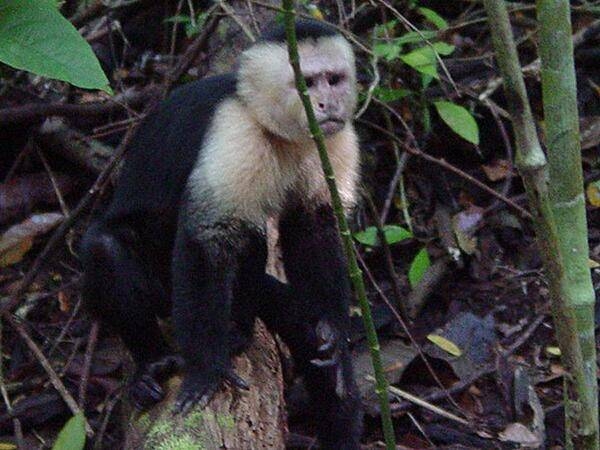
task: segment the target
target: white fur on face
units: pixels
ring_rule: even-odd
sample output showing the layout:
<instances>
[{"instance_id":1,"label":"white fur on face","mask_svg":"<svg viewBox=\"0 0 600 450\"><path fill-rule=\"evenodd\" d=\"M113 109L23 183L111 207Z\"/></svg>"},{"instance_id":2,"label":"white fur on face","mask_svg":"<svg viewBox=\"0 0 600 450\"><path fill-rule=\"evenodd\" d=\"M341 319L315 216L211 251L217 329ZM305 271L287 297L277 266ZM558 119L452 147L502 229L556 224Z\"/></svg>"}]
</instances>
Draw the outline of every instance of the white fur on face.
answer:
<instances>
[{"instance_id":1,"label":"white fur on face","mask_svg":"<svg viewBox=\"0 0 600 450\"><path fill-rule=\"evenodd\" d=\"M317 151L313 142L295 143L272 137L248 112L248 108L238 100L228 99L218 108L195 167L188 181L189 212L192 216L191 223L209 226L223 219L234 217L262 228L268 217L280 215L290 194L303 199L307 205L319 205L329 202L329 193L323 176ZM349 208L355 203L359 164L358 141L353 127L349 122L342 131L325 139L341 196L345 206Z\"/></svg>"},{"instance_id":2,"label":"white fur on face","mask_svg":"<svg viewBox=\"0 0 600 450\"><path fill-rule=\"evenodd\" d=\"M289 62L286 44L266 42L250 48L241 55L237 93L260 124L274 134L288 140L299 142L310 138L306 116L295 86L292 68ZM304 74L319 73L343 73L347 75L345 82L348 87L343 96L347 118L351 117L356 105L356 80L354 54L350 45L341 35L301 41L298 48L300 57L301 69Z\"/></svg>"}]
</instances>

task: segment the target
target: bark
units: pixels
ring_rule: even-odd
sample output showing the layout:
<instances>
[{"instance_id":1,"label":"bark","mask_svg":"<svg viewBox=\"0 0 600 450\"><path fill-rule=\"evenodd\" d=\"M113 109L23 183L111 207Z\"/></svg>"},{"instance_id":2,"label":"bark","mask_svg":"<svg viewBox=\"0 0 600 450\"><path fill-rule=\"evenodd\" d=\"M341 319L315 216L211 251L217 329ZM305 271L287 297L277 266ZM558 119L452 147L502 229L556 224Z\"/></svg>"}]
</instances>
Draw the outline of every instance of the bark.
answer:
<instances>
[{"instance_id":1,"label":"bark","mask_svg":"<svg viewBox=\"0 0 600 450\"><path fill-rule=\"evenodd\" d=\"M287 429L283 391L283 383L280 361L275 341L261 322L257 321L253 342L247 351L233 360L234 371L247 382L250 387L249 392L225 386L218 392L206 408L202 410L195 409L184 416L174 415L171 411L182 378L176 376L168 382L166 399L149 411L142 413L129 413L125 420L128 425L125 438L125 449L131 450L150 449L249 449L284 449Z\"/></svg>"}]
</instances>

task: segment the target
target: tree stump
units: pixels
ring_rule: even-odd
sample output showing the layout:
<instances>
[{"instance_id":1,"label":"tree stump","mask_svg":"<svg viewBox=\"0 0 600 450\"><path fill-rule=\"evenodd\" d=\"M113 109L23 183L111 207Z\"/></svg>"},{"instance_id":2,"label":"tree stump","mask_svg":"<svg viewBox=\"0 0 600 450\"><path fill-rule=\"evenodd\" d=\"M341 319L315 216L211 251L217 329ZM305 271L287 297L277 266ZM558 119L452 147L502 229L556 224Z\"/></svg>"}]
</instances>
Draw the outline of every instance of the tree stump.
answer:
<instances>
[{"instance_id":1,"label":"tree stump","mask_svg":"<svg viewBox=\"0 0 600 450\"><path fill-rule=\"evenodd\" d=\"M248 392L224 385L205 409L194 409L184 416L172 414L172 409L182 377L173 377L167 384L167 395L164 401L144 413L130 412L125 433L125 448L129 450L151 449L178 450L220 449L245 450L262 449L284 449L287 426L283 393L283 385L281 365L275 340L261 321L256 321L253 341L247 351L232 360L235 372L247 382L250 388Z\"/></svg>"}]
</instances>

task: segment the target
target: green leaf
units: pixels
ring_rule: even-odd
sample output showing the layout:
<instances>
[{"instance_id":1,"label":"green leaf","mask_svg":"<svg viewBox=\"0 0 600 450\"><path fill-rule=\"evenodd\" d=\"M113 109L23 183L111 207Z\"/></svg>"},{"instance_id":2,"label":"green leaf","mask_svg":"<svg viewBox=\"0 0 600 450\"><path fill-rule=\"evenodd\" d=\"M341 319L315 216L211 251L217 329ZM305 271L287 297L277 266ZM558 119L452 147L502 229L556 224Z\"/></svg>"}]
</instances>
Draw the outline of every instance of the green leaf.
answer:
<instances>
[{"instance_id":1,"label":"green leaf","mask_svg":"<svg viewBox=\"0 0 600 450\"><path fill-rule=\"evenodd\" d=\"M408 230L400 226L396 225L385 225L384 228L384 234L386 242L391 245L413 237L413 234Z\"/></svg>"},{"instance_id":2,"label":"green leaf","mask_svg":"<svg viewBox=\"0 0 600 450\"><path fill-rule=\"evenodd\" d=\"M385 58L388 62L398 58L402 47L394 41L390 42L376 43L373 47L373 51L376 56L381 58Z\"/></svg>"},{"instance_id":3,"label":"green leaf","mask_svg":"<svg viewBox=\"0 0 600 450\"><path fill-rule=\"evenodd\" d=\"M88 89L100 89L112 94L108 81L88 43L84 40L71 23L60 14L54 2L47 0L2 0L0 4L0 61L15 68L32 72L36 74L65 81L77 86Z\"/></svg>"},{"instance_id":4,"label":"green leaf","mask_svg":"<svg viewBox=\"0 0 600 450\"><path fill-rule=\"evenodd\" d=\"M476 145L479 145L479 129L476 121L469 111L465 108L452 102L442 101L436 101L434 104L438 113L444 122L456 133L464 139Z\"/></svg>"},{"instance_id":5,"label":"green leaf","mask_svg":"<svg viewBox=\"0 0 600 450\"><path fill-rule=\"evenodd\" d=\"M384 102L392 102L406 97L411 95L412 91L403 88L395 89L379 86L377 86L373 91L373 95L378 99Z\"/></svg>"},{"instance_id":6,"label":"green leaf","mask_svg":"<svg viewBox=\"0 0 600 450\"><path fill-rule=\"evenodd\" d=\"M168 23L189 23L192 21L191 20L190 16L184 15L174 15L164 20L163 22Z\"/></svg>"},{"instance_id":7,"label":"green leaf","mask_svg":"<svg viewBox=\"0 0 600 450\"><path fill-rule=\"evenodd\" d=\"M413 31L407 33L394 40L397 43L401 45L415 43L420 43L426 40L430 40L436 37L437 33L436 31L428 30L420 30L419 32Z\"/></svg>"},{"instance_id":8,"label":"green leaf","mask_svg":"<svg viewBox=\"0 0 600 450\"><path fill-rule=\"evenodd\" d=\"M436 42L432 44L433 47L437 53L443 56L447 56L453 53L456 47L452 45L445 42L439 41L441 42Z\"/></svg>"},{"instance_id":9,"label":"green leaf","mask_svg":"<svg viewBox=\"0 0 600 450\"><path fill-rule=\"evenodd\" d=\"M393 19L383 24L377 25L376 25L374 29L375 33L375 36L380 37L384 37L393 31L396 26L399 22L395 19Z\"/></svg>"},{"instance_id":10,"label":"green leaf","mask_svg":"<svg viewBox=\"0 0 600 450\"><path fill-rule=\"evenodd\" d=\"M383 229L386 241L390 246L406 239L412 238L413 236L411 232L400 226L396 225L386 225ZM371 247L375 247L379 245L378 238L377 227L371 226L360 232L354 233L354 238L360 243Z\"/></svg>"},{"instance_id":11,"label":"green leaf","mask_svg":"<svg viewBox=\"0 0 600 450\"><path fill-rule=\"evenodd\" d=\"M86 439L85 424L85 418L82 411L69 419L60 432L51 450L82 450L84 447Z\"/></svg>"},{"instance_id":12,"label":"green leaf","mask_svg":"<svg viewBox=\"0 0 600 450\"><path fill-rule=\"evenodd\" d=\"M453 356L460 357L462 353L461 349L453 342L446 338L442 336L434 334L427 335L427 339L440 348L448 353Z\"/></svg>"},{"instance_id":13,"label":"green leaf","mask_svg":"<svg viewBox=\"0 0 600 450\"><path fill-rule=\"evenodd\" d=\"M439 77L437 70L437 62L434 53L430 47L424 47L412 51L404 55L401 55L400 58L404 63L416 70L426 75L428 75L438 79Z\"/></svg>"},{"instance_id":14,"label":"green leaf","mask_svg":"<svg viewBox=\"0 0 600 450\"><path fill-rule=\"evenodd\" d=\"M416 255L411 263L408 274L409 281L412 288L414 289L418 284L423 277L426 271L430 266L430 260L426 248L422 248Z\"/></svg>"},{"instance_id":15,"label":"green leaf","mask_svg":"<svg viewBox=\"0 0 600 450\"><path fill-rule=\"evenodd\" d=\"M545 348L547 354L552 357L560 357L561 355L561 351L559 347L549 346Z\"/></svg>"},{"instance_id":16,"label":"green leaf","mask_svg":"<svg viewBox=\"0 0 600 450\"><path fill-rule=\"evenodd\" d=\"M448 28L448 23L436 12L428 8L420 7L416 10L440 30Z\"/></svg>"}]
</instances>

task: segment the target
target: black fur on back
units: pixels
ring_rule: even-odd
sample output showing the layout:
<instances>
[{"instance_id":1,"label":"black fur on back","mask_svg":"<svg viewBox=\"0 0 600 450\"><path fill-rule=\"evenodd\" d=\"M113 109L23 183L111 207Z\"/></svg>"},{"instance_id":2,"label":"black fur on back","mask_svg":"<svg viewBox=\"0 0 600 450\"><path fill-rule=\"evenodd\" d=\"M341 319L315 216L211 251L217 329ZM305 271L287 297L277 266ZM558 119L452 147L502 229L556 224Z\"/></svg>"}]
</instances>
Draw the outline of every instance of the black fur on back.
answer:
<instances>
[{"instance_id":1,"label":"black fur on back","mask_svg":"<svg viewBox=\"0 0 600 450\"><path fill-rule=\"evenodd\" d=\"M303 41L309 39L317 39L323 37L332 37L340 34L335 27L325 22L316 20L306 19L300 19L296 21L296 35L298 41ZM281 24L274 24L272 28L261 37L261 41L281 43L285 43L286 39L285 27Z\"/></svg>"}]
</instances>

